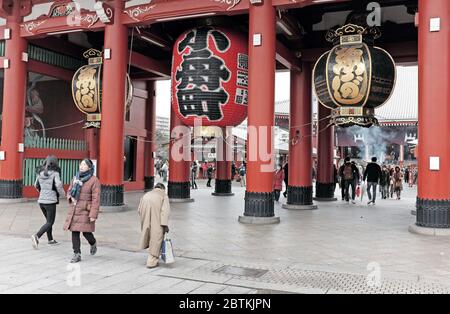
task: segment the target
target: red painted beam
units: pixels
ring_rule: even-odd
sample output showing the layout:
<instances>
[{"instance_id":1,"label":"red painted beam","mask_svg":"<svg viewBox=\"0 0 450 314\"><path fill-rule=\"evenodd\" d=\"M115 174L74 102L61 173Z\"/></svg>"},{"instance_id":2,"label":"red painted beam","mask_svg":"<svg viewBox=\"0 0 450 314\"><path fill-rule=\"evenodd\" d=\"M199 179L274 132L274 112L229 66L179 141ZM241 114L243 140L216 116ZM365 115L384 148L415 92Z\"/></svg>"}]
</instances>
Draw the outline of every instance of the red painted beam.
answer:
<instances>
[{"instance_id":1,"label":"red painted beam","mask_svg":"<svg viewBox=\"0 0 450 314\"><path fill-rule=\"evenodd\" d=\"M33 60L29 60L28 65L27 67L28 71L46 75L52 77L66 81L72 81L75 72L44 63Z\"/></svg>"},{"instance_id":2,"label":"red painted beam","mask_svg":"<svg viewBox=\"0 0 450 314\"><path fill-rule=\"evenodd\" d=\"M78 58L80 58L87 49L87 48L79 46L70 42L66 41L54 36L38 39L33 39L29 40L29 43L34 45L66 55ZM0 31L1 33L1 28Z\"/></svg>"},{"instance_id":3,"label":"red painted beam","mask_svg":"<svg viewBox=\"0 0 450 314\"><path fill-rule=\"evenodd\" d=\"M131 65L145 71L156 74L161 77L168 78L171 76L171 72L170 65L167 63L153 59L136 52L131 52Z\"/></svg>"},{"instance_id":4,"label":"red painted beam","mask_svg":"<svg viewBox=\"0 0 450 314\"><path fill-rule=\"evenodd\" d=\"M276 47L276 60L288 69L293 70L293 69L297 70L301 70L301 68L299 60L295 54L295 53L290 50L280 42L278 41L277 40Z\"/></svg>"}]
</instances>

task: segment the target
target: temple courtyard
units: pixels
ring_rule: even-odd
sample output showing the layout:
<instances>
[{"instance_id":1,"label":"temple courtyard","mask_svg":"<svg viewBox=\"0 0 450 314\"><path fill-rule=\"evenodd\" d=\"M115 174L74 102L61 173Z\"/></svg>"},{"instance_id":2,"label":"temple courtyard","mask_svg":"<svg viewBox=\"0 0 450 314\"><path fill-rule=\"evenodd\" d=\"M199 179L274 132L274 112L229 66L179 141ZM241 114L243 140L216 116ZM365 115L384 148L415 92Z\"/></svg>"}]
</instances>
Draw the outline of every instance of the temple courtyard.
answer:
<instances>
[{"instance_id":1,"label":"temple courtyard","mask_svg":"<svg viewBox=\"0 0 450 314\"><path fill-rule=\"evenodd\" d=\"M35 202L15 204L0 204L0 293L235 293L239 294L254 293L450 293L450 238L411 234L407 228L416 221L411 212L415 206L416 189L406 187L402 200L378 200L376 206L366 206L366 199L353 205L342 202L318 203L320 209L312 211L296 211L283 209L281 202L275 204L275 212L282 222L276 225L246 225L238 223L238 216L242 215L245 190L236 183L233 187L234 197L213 197L205 182L200 181L198 190L191 191L194 203L172 204L170 232L176 255L176 263L151 270L145 268L146 252L137 251L140 225L137 208L142 193L126 193L127 210L119 212L103 212L98 221L96 234L99 244L98 256L89 257L87 243L83 242L83 260L76 269L68 264L72 254L69 233L62 230L67 204L63 201L59 206L53 235L61 244L50 248L46 243L46 235L42 238L39 250L33 250L29 237L45 222L41 212Z\"/></svg>"}]
</instances>

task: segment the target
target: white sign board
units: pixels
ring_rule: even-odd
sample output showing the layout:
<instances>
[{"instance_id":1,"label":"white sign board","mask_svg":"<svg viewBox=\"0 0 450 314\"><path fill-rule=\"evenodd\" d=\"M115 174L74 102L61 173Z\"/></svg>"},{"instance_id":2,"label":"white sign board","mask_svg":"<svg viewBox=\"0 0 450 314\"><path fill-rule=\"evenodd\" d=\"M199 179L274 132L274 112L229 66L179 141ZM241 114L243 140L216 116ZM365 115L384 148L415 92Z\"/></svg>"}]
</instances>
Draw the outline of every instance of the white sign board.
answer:
<instances>
[{"instance_id":1,"label":"white sign board","mask_svg":"<svg viewBox=\"0 0 450 314\"><path fill-rule=\"evenodd\" d=\"M430 21L430 32L439 32L441 27L440 28L441 23L440 22L440 18L431 18Z\"/></svg>"},{"instance_id":2,"label":"white sign board","mask_svg":"<svg viewBox=\"0 0 450 314\"><path fill-rule=\"evenodd\" d=\"M262 34L254 34L253 37L253 46L261 46L262 44Z\"/></svg>"},{"instance_id":3,"label":"white sign board","mask_svg":"<svg viewBox=\"0 0 450 314\"><path fill-rule=\"evenodd\" d=\"M441 170L440 169L440 158L438 157L430 157L430 170L435 171Z\"/></svg>"}]
</instances>

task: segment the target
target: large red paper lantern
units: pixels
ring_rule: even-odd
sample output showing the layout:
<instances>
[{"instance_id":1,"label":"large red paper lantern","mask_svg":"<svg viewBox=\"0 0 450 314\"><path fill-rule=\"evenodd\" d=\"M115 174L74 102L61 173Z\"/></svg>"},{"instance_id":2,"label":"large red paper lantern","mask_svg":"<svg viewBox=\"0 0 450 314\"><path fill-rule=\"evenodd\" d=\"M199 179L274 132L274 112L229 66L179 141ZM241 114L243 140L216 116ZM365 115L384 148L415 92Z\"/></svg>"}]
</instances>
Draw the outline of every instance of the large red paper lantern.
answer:
<instances>
[{"instance_id":1,"label":"large red paper lantern","mask_svg":"<svg viewBox=\"0 0 450 314\"><path fill-rule=\"evenodd\" d=\"M208 27L200 27L183 33L175 43L173 55L172 82L172 107L184 125L194 126L194 120L201 120L202 126L235 126L240 124L247 118L248 90L248 45L246 36L236 32L220 28Z\"/></svg>"}]
</instances>

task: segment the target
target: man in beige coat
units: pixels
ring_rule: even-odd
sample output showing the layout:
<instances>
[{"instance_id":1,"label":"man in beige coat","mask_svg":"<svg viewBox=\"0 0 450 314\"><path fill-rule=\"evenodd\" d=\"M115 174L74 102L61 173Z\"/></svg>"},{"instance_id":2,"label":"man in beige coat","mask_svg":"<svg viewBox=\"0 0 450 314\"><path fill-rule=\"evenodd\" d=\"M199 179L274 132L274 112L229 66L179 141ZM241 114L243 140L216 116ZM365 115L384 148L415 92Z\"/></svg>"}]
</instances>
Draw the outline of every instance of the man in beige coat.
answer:
<instances>
[{"instance_id":1,"label":"man in beige coat","mask_svg":"<svg viewBox=\"0 0 450 314\"><path fill-rule=\"evenodd\" d=\"M168 223L170 212L170 206L168 197L165 192L165 186L160 183L155 186L155 189L145 194L141 200L138 211L141 219L141 230L140 249L144 250L149 248L149 255L147 263L147 268L154 268L158 266L160 252L165 233L169 232Z\"/></svg>"}]
</instances>

